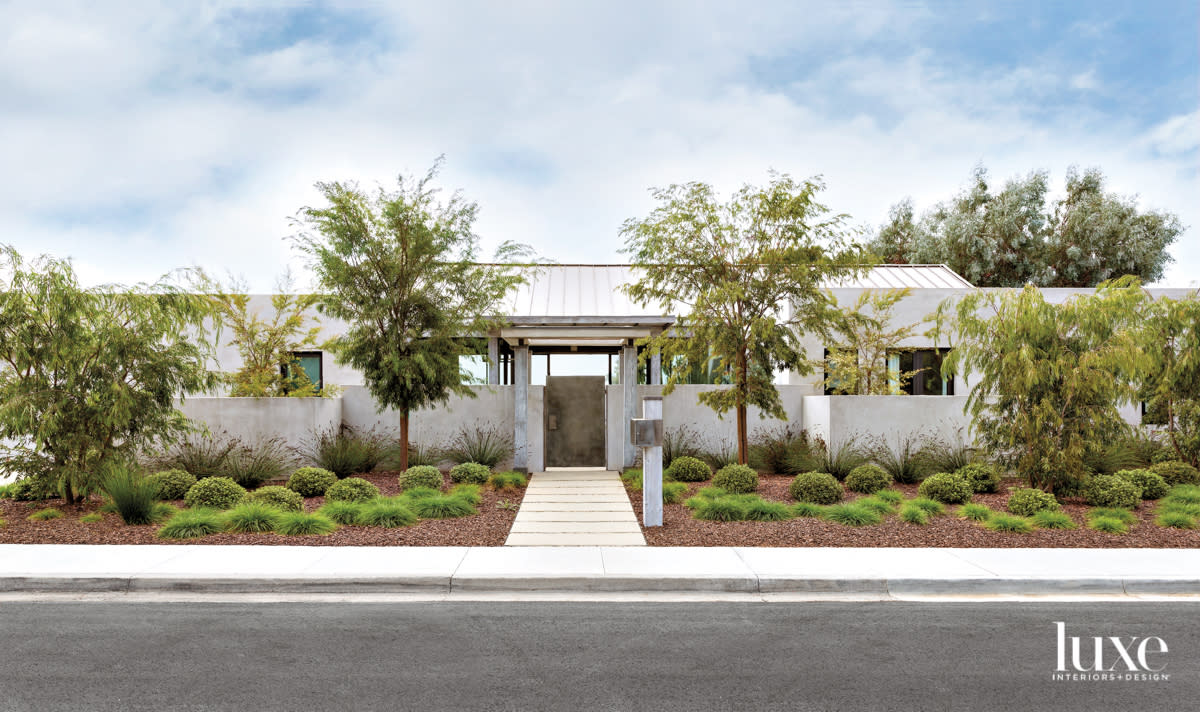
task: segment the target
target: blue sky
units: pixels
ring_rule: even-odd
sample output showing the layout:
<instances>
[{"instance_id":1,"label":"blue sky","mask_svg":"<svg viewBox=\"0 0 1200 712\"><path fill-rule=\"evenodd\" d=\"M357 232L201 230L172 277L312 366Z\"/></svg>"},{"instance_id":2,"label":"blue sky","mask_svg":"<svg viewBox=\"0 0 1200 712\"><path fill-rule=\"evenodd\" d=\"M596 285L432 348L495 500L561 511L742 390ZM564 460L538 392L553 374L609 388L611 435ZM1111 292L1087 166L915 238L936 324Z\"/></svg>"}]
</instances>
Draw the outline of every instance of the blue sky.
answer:
<instances>
[{"instance_id":1,"label":"blue sky","mask_svg":"<svg viewBox=\"0 0 1200 712\"><path fill-rule=\"evenodd\" d=\"M24 251L70 256L88 282L151 280L173 267L193 265L244 276L253 289L268 291L285 268L303 271L285 239L295 210L318 200L312 183L336 179L389 186L397 173L422 173L442 153L447 159L439 183L480 203L477 231L488 248L507 238L531 244L540 255L562 262L619 262L619 224L651 210L647 188L691 180L709 181L722 191L765 180L768 170L825 178L824 201L869 232L884 220L890 205L911 196L921 211L961 189L979 162L998 180L1045 168L1058 188L1069 165L1102 167L1111 190L1138 197L1142 207L1175 212L1189 228L1174 248L1166 285L1200 284L1200 57L1197 2L995 2L706 3L702 2L486 3L121 2L17 2L0 4L0 157L8 169L0 179L0 239Z\"/></svg>"}]
</instances>

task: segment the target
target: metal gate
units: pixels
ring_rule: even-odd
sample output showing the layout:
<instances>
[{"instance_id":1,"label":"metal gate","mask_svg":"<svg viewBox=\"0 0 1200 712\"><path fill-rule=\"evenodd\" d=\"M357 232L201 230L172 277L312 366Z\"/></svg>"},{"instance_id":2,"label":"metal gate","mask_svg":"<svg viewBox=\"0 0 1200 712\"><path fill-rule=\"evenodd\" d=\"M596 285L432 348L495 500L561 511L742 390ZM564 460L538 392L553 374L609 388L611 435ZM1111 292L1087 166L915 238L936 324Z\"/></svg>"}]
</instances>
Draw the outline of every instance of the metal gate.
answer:
<instances>
[{"instance_id":1,"label":"metal gate","mask_svg":"<svg viewBox=\"0 0 1200 712\"><path fill-rule=\"evenodd\" d=\"M605 376L548 376L545 391L545 420L544 424L545 462L546 467L603 467L605 463Z\"/></svg>"}]
</instances>

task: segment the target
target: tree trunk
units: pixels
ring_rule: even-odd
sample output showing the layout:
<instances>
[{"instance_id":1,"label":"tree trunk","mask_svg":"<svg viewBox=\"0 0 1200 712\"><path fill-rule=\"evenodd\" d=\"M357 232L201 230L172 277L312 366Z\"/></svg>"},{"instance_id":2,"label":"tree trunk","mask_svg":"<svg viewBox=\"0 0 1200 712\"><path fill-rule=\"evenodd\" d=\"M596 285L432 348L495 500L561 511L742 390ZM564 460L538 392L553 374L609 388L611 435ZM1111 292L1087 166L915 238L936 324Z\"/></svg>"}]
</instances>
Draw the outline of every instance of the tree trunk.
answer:
<instances>
[{"instance_id":1,"label":"tree trunk","mask_svg":"<svg viewBox=\"0 0 1200 712\"><path fill-rule=\"evenodd\" d=\"M748 375L748 367L746 351L743 347L739 351L737 359L736 375L738 399L736 406L737 432L738 463L744 465L748 463L747 407Z\"/></svg>"},{"instance_id":2,"label":"tree trunk","mask_svg":"<svg viewBox=\"0 0 1200 712\"><path fill-rule=\"evenodd\" d=\"M408 463L409 459L409 411L405 410L401 412L400 425L400 444L401 448L400 459L400 463L401 471L406 471L409 467Z\"/></svg>"}]
</instances>

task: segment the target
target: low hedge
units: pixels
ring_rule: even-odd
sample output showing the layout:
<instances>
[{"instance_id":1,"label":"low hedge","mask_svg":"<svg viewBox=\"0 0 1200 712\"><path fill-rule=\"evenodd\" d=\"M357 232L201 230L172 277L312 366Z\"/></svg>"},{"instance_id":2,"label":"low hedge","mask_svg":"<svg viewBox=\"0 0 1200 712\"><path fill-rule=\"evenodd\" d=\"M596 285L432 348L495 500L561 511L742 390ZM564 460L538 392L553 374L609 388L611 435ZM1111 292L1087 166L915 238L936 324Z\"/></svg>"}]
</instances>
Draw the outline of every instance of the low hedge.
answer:
<instances>
[{"instance_id":1,"label":"low hedge","mask_svg":"<svg viewBox=\"0 0 1200 712\"><path fill-rule=\"evenodd\" d=\"M153 473L147 476L147 481L153 482L157 488L157 499L162 500L178 500L183 498L191 487L197 483L197 478L182 469L170 469Z\"/></svg>"},{"instance_id":2,"label":"low hedge","mask_svg":"<svg viewBox=\"0 0 1200 712\"><path fill-rule=\"evenodd\" d=\"M1142 492L1140 487L1128 480L1115 475L1093 475L1084 487L1084 493L1087 503L1092 506L1131 509L1137 506L1142 500Z\"/></svg>"},{"instance_id":3,"label":"low hedge","mask_svg":"<svg viewBox=\"0 0 1200 712\"><path fill-rule=\"evenodd\" d=\"M712 478L713 486L719 487L730 493L739 494L754 492L758 487L759 479L756 471L748 466L737 464L732 464L721 468Z\"/></svg>"},{"instance_id":4,"label":"low hedge","mask_svg":"<svg viewBox=\"0 0 1200 712\"><path fill-rule=\"evenodd\" d=\"M1169 487L1182 484L1200 485L1200 471L1189 464L1178 460L1168 460L1151 465L1148 469L1161 476Z\"/></svg>"},{"instance_id":5,"label":"low hedge","mask_svg":"<svg viewBox=\"0 0 1200 712\"><path fill-rule=\"evenodd\" d=\"M974 493L994 493L998 491L1001 481L1001 475L997 467L990 463L972 463L958 469L953 473L965 478L973 484Z\"/></svg>"},{"instance_id":6,"label":"low hedge","mask_svg":"<svg viewBox=\"0 0 1200 712\"><path fill-rule=\"evenodd\" d=\"M372 500L380 495L380 490L373 484L365 479L354 477L340 480L326 491L325 495L326 501L362 502Z\"/></svg>"},{"instance_id":7,"label":"low hedge","mask_svg":"<svg viewBox=\"0 0 1200 712\"><path fill-rule=\"evenodd\" d=\"M694 457L688 456L682 456L674 459L666 473L672 480L683 482L698 482L707 480L713 475L712 471L706 463Z\"/></svg>"},{"instance_id":8,"label":"low hedge","mask_svg":"<svg viewBox=\"0 0 1200 712\"><path fill-rule=\"evenodd\" d=\"M1006 507L1010 513L1027 517L1043 511L1057 511L1061 509L1061 505L1053 495L1040 489L1026 488L1013 490L1010 496Z\"/></svg>"},{"instance_id":9,"label":"low hedge","mask_svg":"<svg viewBox=\"0 0 1200 712\"><path fill-rule=\"evenodd\" d=\"M893 482L891 475L880 467L868 464L857 467L850 471L845 480L845 488L856 493L871 494L891 486Z\"/></svg>"},{"instance_id":10,"label":"low hedge","mask_svg":"<svg viewBox=\"0 0 1200 712\"><path fill-rule=\"evenodd\" d=\"M840 482L831 474L820 472L806 472L795 476L789 486L789 494L796 501L822 505L832 504L842 499L844 493Z\"/></svg>"},{"instance_id":11,"label":"low hedge","mask_svg":"<svg viewBox=\"0 0 1200 712\"><path fill-rule=\"evenodd\" d=\"M441 471L436 467L429 465L420 465L411 467L399 476L398 481L400 488L405 491L418 487L425 487L440 490L443 484L443 477Z\"/></svg>"},{"instance_id":12,"label":"low hedge","mask_svg":"<svg viewBox=\"0 0 1200 712\"><path fill-rule=\"evenodd\" d=\"M459 484L465 483L482 485L486 483L491 474L490 468L482 464L471 462L466 462L454 466L449 472L452 483Z\"/></svg>"},{"instance_id":13,"label":"low hedge","mask_svg":"<svg viewBox=\"0 0 1200 712\"><path fill-rule=\"evenodd\" d=\"M249 493L246 497L247 501L257 502L271 506L283 511L303 511L303 498L301 494L286 487L272 485L259 488Z\"/></svg>"},{"instance_id":14,"label":"low hedge","mask_svg":"<svg viewBox=\"0 0 1200 712\"><path fill-rule=\"evenodd\" d=\"M1134 469L1132 470L1122 470L1113 474L1118 477L1125 479L1141 489L1143 500L1156 500L1166 496L1170 488L1163 478L1158 473L1145 469Z\"/></svg>"},{"instance_id":15,"label":"low hedge","mask_svg":"<svg viewBox=\"0 0 1200 712\"><path fill-rule=\"evenodd\" d=\"M975 492L973 482L958 474L942 472L931 475L921 482L918 488L918 495L947 504L961 504L969 501Z\"/></svg>"},{"instance_id":16,"label":"low hedge","mask_svg":"<svg viewBox=\"0 0 1200 712\"><path fill-rule=\"evenodd\" d=\"M247 493L246 489L228 477L207 477L200 480L189 488L184 497L184 501L189 508L209 508L223 510L229 509L235 506L244 499Z\"/></svg>"},{"instance_id":17,"label":"low hedge","mask_svg":"<svg viewBox=\"0 0 1200 712\"><path fill-rule=\"evenodd\" d=\"M312 497L323 496L329 488L338 481L337 475L329 470L316 467L303 467L296 470L289 478L287 482L287 488L303 497Z\"/></svg>"}]
</instances>

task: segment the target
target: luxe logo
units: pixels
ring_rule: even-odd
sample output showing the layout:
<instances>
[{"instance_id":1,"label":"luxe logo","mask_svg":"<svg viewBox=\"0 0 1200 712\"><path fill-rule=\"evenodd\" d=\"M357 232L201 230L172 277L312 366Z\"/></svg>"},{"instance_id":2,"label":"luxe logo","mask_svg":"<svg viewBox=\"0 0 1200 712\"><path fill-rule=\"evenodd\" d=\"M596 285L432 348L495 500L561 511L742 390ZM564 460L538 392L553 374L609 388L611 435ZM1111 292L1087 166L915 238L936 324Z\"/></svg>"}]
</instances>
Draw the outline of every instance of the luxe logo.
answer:
<instances>
[{"instance_id":1,"label":"luxe logo","mask_svg":"<svg viewBox=\"0 0 1200 712\"><path fill-rule=\"evenodd\" d=\"M1168 646L1162 638L1155 636L1141 637L1101 636L1086 637L1080 636L1068 636L1065 622L1055 622L1057 634L1057 665L1053 679L1060 680L1166 680L1170 677L1163 673L1167 663L1158 658L1168 652Z\"/></svg>"}]
</instances>

